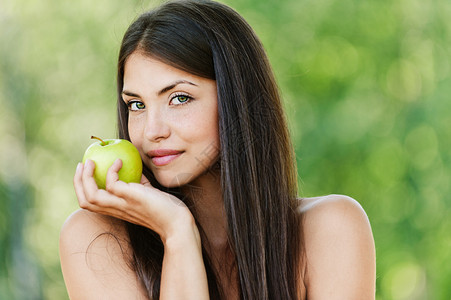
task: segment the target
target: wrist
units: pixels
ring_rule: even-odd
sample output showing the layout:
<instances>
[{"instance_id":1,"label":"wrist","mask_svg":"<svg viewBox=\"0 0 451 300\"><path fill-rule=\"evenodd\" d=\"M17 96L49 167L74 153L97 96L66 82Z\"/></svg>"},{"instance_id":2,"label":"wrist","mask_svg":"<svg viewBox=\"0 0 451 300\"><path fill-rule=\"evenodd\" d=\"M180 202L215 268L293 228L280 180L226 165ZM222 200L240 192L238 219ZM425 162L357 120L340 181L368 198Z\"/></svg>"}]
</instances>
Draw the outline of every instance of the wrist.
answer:
<instances>
[{"instance_id":1,"label":"wrist","mask_svg":"<svg viewBox=\"0 0 451 300\"><path fill-rule=\"evenodd\" d=\"M178 218L177 222L174 224L173 229L161 238L165 248L165 251L169 251L173 250L175 251L182 250L190 244L195 245L201 250L201 241L199 231L193 216L190 214L182 218Z\"/></svg>"}]
</instances>

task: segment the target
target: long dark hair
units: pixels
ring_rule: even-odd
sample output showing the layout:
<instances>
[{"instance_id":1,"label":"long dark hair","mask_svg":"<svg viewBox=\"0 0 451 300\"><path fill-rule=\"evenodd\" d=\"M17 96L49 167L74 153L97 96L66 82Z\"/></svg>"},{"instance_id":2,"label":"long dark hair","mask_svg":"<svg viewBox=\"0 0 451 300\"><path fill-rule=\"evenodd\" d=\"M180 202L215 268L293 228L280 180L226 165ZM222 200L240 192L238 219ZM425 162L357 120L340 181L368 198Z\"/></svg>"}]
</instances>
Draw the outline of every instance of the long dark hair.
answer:
<instances>
[{"instance_id":1,"label":"long dark hair","mask_svg":"<svg viewBox=\"0 0 451 300\"><path fill-rule=\"evenodd\" d=\"M195 75L215 80L217 85L220 141L220 170L222 194L227 218L229 244L234 253L241 299L299 299L301 282L300 264L304 263L302 225L298 211L296 164L278 89L269 63L261 43L245 20L231 8L213 1L190 0L168 2L154 10L142 14L128 29L122 41L118 64L118 119L119 137L129 139L128 128L128 109L121 98L125 63L130 54L139 51L172 66ZM158 299L164 247L157 234L149 229L127 223L133 254L132 266L152 299ZM222 298L220 288L205 250L204 257L211 298ZM174 194L179 194L178 189L168 189L158 184L151 172L146 167L144 172L154 186Z\"/></svg>"}]
</instances>

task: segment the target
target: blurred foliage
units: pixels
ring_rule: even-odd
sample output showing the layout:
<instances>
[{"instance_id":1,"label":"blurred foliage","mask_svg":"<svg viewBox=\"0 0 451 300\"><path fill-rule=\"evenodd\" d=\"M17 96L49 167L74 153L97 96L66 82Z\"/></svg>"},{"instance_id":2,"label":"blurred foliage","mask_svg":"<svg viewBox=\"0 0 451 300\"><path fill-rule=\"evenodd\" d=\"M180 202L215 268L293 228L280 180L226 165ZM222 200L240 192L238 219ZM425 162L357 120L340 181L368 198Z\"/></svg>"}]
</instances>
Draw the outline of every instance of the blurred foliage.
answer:
<instances>
[{"instance_id":1,"label":"blurred foliage","mask_svg":"<svg viewBox=\"0 0 451 300\"><path fill-rule=\"evenodd\" d=\"M362 204L371 221L377 248L377 299L451 299L451 204L449 197L451 185L451 75L451 24L448 20L451 13L451 2L445 0L423 1L416 0L380 1L322 0L226 0L253 25L265 45L282 91L298 158L300 195L310 196L338 193L350 195ZM3 0L0 7L0 299L67 299L58 256L58 231L66 218L77 206L72 187L73 172L93 134L104 137L115 137L115 70L119 44L125 29L137 15L158 2L107 0L49 1Z\"/></svg>"}]
</instances>

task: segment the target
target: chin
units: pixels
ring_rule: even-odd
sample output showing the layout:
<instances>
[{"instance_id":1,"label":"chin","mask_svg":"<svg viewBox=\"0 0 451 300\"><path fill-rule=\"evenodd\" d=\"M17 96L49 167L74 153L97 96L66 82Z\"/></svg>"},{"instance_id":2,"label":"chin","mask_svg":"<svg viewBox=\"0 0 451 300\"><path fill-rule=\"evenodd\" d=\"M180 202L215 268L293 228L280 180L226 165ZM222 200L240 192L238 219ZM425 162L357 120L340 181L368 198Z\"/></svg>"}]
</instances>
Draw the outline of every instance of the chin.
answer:
<instances>
[{"instance_id":1,"label":"chin","mask_svg":"<svg viewBox=\"0 0 451 300\"><path fill-rule=\"evenodd\" d=\"M179 173L181 174L177 174L174 176L165 176L159 175L161 176L155 176L156 180L163 186L167 188L174 188L183 186L191 182L194 178L194 174L190 173Z\"/></svg>"}]
</instances>

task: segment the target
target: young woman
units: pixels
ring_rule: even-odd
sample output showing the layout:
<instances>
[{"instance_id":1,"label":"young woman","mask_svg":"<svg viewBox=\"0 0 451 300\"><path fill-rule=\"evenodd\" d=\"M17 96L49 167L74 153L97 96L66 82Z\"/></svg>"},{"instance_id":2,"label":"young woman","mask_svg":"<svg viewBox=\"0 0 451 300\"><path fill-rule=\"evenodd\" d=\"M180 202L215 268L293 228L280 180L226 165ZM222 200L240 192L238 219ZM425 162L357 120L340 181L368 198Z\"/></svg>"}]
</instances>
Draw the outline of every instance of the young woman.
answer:
<instances>
[{"instance_id":1,"label":"young woman","mask_svg":"<svg viewBox=\"0 0 451 300\"><path fill-rule=\"evenodd\" d=\"M356 201L346 196L332 195L306 199L297 199L295 161L277 87L269 64L261 44L247 23L233 9L215 2L193 0L167 3L152 11L143 14L130 26L123 39L118 62L118 114L120 138L128 139L138 148L143 161L144 173L140 184L127 184L117 179L122 162L117 160L108 171L106 189L98 189L92 176L95 165L91 160L78 165L74 178L74 187L81 209L70 216L63 226L60 243L61 264L70 299L351 299L375 299L375 250L370 225L365 213Z\"/></svg>"}]
</instances>

